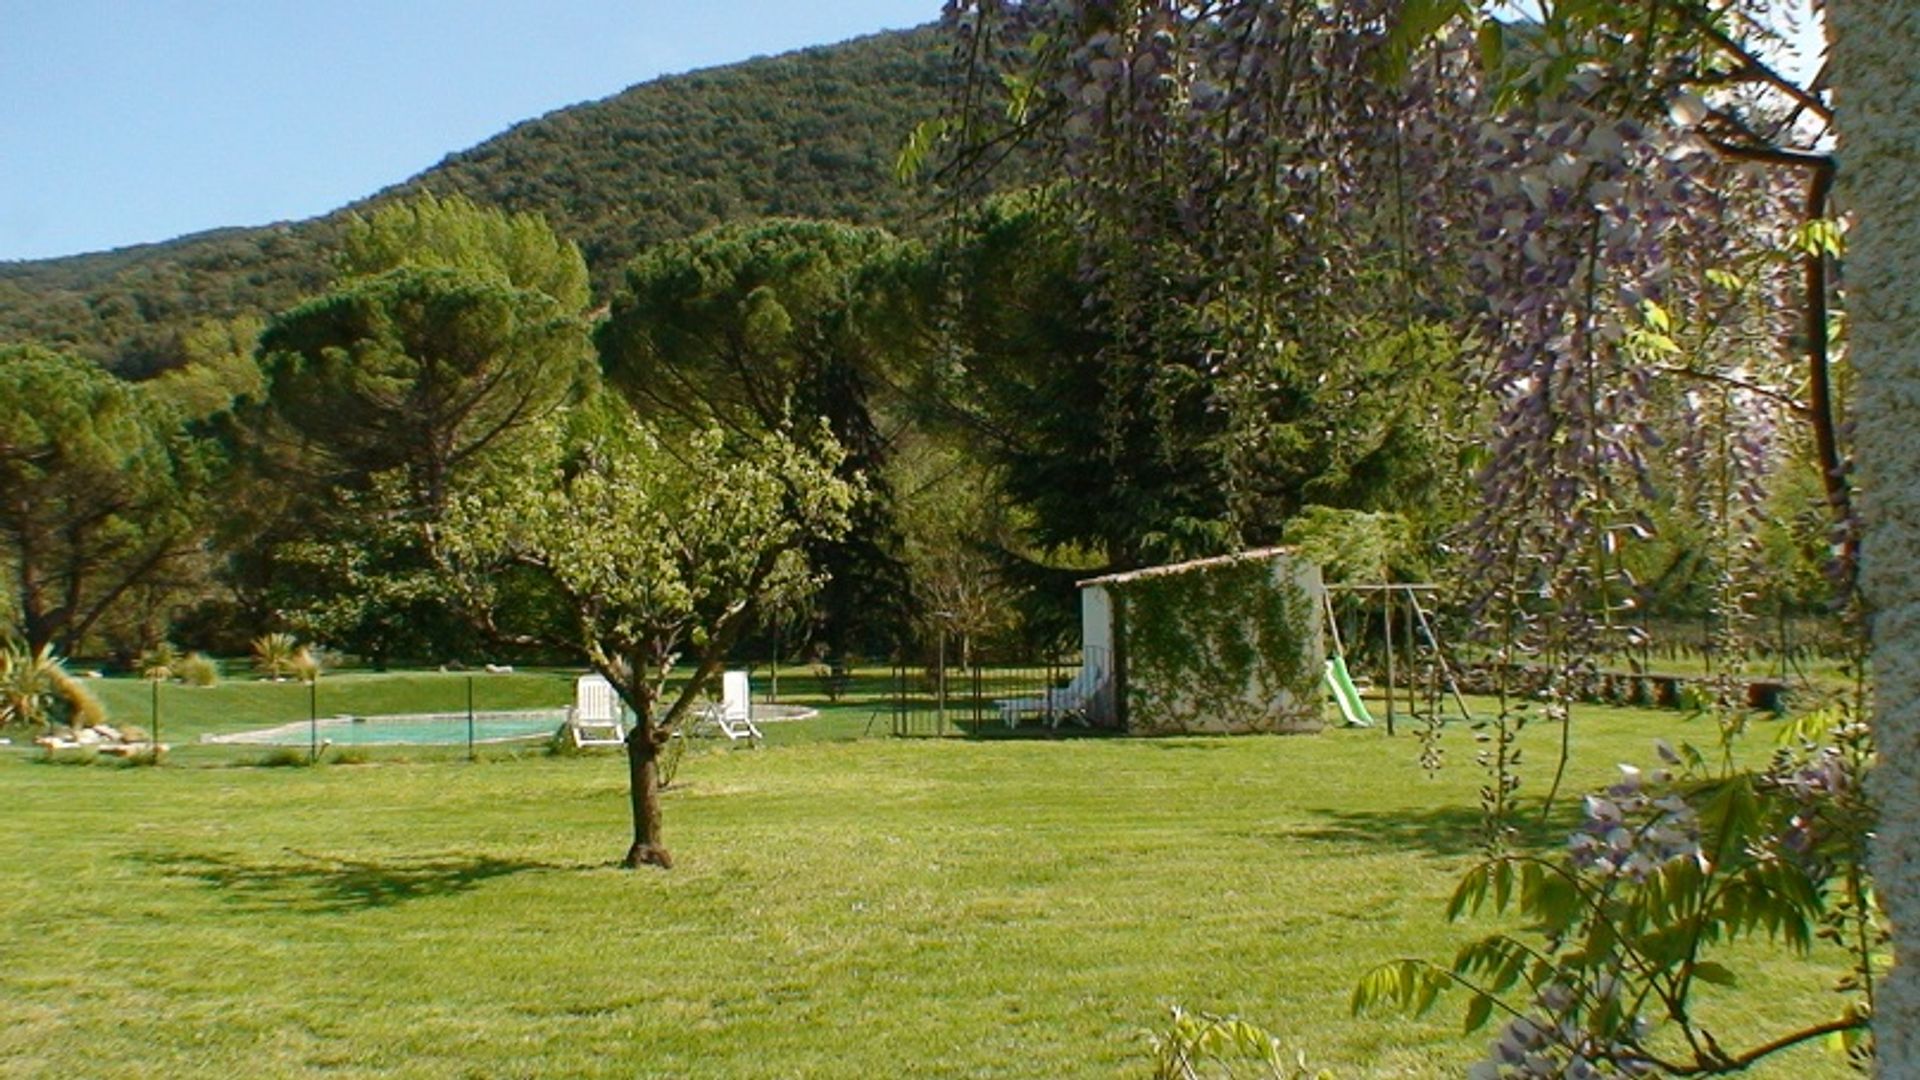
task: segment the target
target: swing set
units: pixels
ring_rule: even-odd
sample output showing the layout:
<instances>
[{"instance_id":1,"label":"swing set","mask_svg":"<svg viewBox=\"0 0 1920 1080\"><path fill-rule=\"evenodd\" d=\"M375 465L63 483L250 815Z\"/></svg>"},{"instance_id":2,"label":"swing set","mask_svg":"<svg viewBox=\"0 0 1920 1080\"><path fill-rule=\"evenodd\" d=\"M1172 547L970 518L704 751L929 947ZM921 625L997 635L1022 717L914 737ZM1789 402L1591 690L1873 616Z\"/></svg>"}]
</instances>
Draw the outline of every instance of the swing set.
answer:
<instances>
[{"instance_id":1,"label":"swing set","mask_svg":"<svg viewBox=\"0 0 1920 1080\"><path fill-rule=\"evenodd\" d=\"M1347 727L1373 727L1375 721L1351 675L1347 642L1361 643L1362 636L1354 633L1354 619L1370 622L1378 609L1385 695L1385 724L1388 735L1395 734L1400 685L1398 664L1402 659L1410 668L1405 683L1407 715L1426 721L1444 724L1446 703L1450 699L1463 721L1472 719L1435 626L1420 598L1437 591L1438 586L1422 583L1382 583L1378 584L1327 584L1322 595L1325 620L1334 648L1326 663L1325 680ZM1333 597L1337 593L1348 596L1348 633L1343 636Z\"/></svg>"}]
</instances>

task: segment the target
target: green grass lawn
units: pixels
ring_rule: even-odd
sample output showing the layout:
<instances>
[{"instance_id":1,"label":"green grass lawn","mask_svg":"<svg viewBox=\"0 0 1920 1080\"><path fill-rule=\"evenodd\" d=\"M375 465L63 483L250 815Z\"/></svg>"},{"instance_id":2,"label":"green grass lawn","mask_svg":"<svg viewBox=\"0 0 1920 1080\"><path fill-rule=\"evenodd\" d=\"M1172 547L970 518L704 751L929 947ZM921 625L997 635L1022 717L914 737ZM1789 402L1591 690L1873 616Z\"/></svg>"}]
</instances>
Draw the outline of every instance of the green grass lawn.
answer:
<instances>
[{"instance_id":1,"label":"green grass lawn","mask_svg":"<svg viewBox=\"0 0 1920 1080\"><path fill-rule=\"evenodd\" d=\"M371 1076L1106 1077L1144 1073L1141 1032L1162 1022L1167 1005L1243 1014L1289 1037L1337 1076L1455 1076L1477 1057L1486 1035L1461 1037L1457 1002L1424 1019L1347 1016L1351 985L1375 961L1406 955L1443 959L1485 924L1444 925L1440 909L1474 850L1476 771L1466 731L1447 732L1451 765L1435 779L1417 769L1415 740L1369 731L1216 739L856 739L875 706L853 701L810 721L769 726L769 746L695 752L666 798L667 837L680 863L672 872L616 870L629 828L620 756L400 756L314 769L233 768L211 753L158 768L43 765L28 751L0 754L9 820L0 834L0 1076ZM1736 990L1703 989L1698 1008L1730 1046L1832 1008L1817 964L1756 949L1735 962L1747 981ZM1607 782L1618 760L1647 761L1654 736L1711 738L1672 714L1592 709L1580 714L1574 772L1578 787ZM1758 1073L1772 1077L1843 1076L1840 1063L1809 1047ZM1531 790L1544 787L1553 738L1530 731ZM235 716L191 716L182 705L183 734L240 722ZM429 674L409 694L445 689Z\"/></svg>"}]
</instances>

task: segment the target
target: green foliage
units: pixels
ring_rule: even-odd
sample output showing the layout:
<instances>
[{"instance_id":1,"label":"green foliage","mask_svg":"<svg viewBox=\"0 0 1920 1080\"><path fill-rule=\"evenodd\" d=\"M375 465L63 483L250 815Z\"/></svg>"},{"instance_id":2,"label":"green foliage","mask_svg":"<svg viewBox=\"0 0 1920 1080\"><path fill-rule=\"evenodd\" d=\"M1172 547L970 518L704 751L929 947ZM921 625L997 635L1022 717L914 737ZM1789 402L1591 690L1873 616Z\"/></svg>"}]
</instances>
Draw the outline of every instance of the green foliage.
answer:
<instances>
[{"instance_id":1,"label":"green foliage","mask_svg":"<svg viewBox=\"0 0 1920 1080\"><path fill-rule=\"evenodd\" d=\"M473 610L495 610L494 574L505 565L528 567L543 575L571 617L569 647L610 680L637 720L627 740L635 832L625 865L672 865L660 838L660 754L759 610L783 608L818 586L802 549L810 542L832 543L845 535L861 488L839 474L842 452L822 426L803 442L777 433L732 439L716 427L676 436L672 445L616 405L583 418L570 440L559 429L493 474L490 484L459 500L446 523L445 551L469 590ZM669 705L661 706L667 677L684 650L695 658L695 673Z\"/></svg>"},{"instance_id":2,"label":"green foliage","mask_svg":"<svg viewBox=\"0 0 1920 1080\"><path fill-rule=\"evenodd\" d=\"M301 646L295 637L287 633L277 632L264 635L254 640L252 648L252 662L254 669L266 678L278 680L294 676L298 668L297 657L301 651Z\"/></svg>"},{"instance_id":3,"label":"green foliage","mask_svg":"<svg viewBox=\"0 0 1920 1080\"><path fill-rule=\"evenodd\" d=\"M1018 517L1009 511L992 472L964 449L923 438L908 441L893 457L887 477L902 538L902 556L913 588L923 641L943 632L957 635L960 663L970 665L976 646L1013 635L1018 623L1015 591L1004 576L999 552L1016 549L1021 540Z\"/></svg>"},{"instance_id":4,"label":"green foliage","mask_svg":"<svg viewBox=\"0 0 1920 1080\"><path fill-rule=\"evenodd\" d=\"M667 442L616 410L571 443L559 428L458 503L447 523L447 550L473 587L485 594L491 569L510 562L536 566L566 599L580 635L569 644L611 677L641 721L666 729L681 717L653 709L674 658L687 648L704 657L725 647L755 605L774 605L807 591L817 580L800 551L806 540L841 534L859 488L835 475L840 451L823 432L805 444L770 435L731 444L714 428Z\"/></svg>"},{"instance_id":5,"label":"green foliage","mask_svg":"<svg viewBox=\"0 0 1920 1080\"><path fill-rule=\"evenodd\" d=\"M56 672L61 671L61 664L46 645L35 651L10 643L0 648L0 726L43 727L48 725L55 689Z\"/></svg>"},{"instance_id":6,"label":"green foliage","mask_svg":"<svg viewBox=\"0 0 1920 1080\"><path fill-rule=\"evenodd\" d=\"M840 656L860 642L882 643L896 635L908 591L884 475L891 439L880 430L883 395L925 346L922 323L911 299L918 252L882 230L822 222L778 220L723 227L646 251L627 271L624 286L596 335L607 378L660 430L716 424L734 432L785 433L823 422L846 454L839 473L847 481L864 477L876 497L859 504L851 533L843 543L809 542L809 557L829 578L815 605L830 649Z\"/></svg>"},{"instance_id":7,"label":"green foliage","mask_svg":"<svg viewBox=\"0 0 1920 1080\"><path fill-rule=\"evenodd\" d=\"M260 340L275 416L301 435L332 477L364 489L371 474L402 469L408 486L406 496L431 515L442 507L457 473L496 445L516 437L574 396L591 369L584 325L555 298L467 271L409 265L349 282L335 292L276 317Z\"/></svg>"},{"instance_id":8,"label":"green foliage","mask_svg":"<svg viewBox=\"0 0 1920 1080\"><path fill-rule=\"evenodd\" d=\"M184 436L178 415L140 387L121 381L85 360L33 346L0 347L0 572L18 634L33 652L50 644L56 652L72 654L134 589L168 581L198 556L203 502L211 470L205 446Z\"/></svg>"},{"instance_id":9,"label":"green foliage","mask_svg":"<svg viewBox=\"0 0 1920 1080\"><path fill-rule=\"evenodd\" d=\"M1285 541L1298 551L1300 557L1319 566L1326 581L1379 583L1389 579L1392 566L1404 563L1414 550L1407 519L1396 513L1347 510L1315 505L1306 507L1285 525Z\"/></svg>"},{"instance_id":10,"label":"green foliage","mask_svg":"<svg viewBox=\"0 0 1920 1080\"><path fill-rule=\"evenodd\" d=\"M1882 937L1865 891L1864 857L1873 818L1859 787L1871 750L1863 729L1831 725L1798 729L1821 740L1800 742L1764 773L1735 772L1714 780L1680 779L1623 766L1624 781L1586 800L1584 825L1557 860L1512 853L1481 862L1461 880L1446 909L1450 921L1482 913L1522 918L1539 945L1504 932L1463 945L1449 968L1407 958L1378 966L1360 981L1351 1000L1355 1012L1389 1004L1419 1015L1452 988L1469 992L1464 1030L1477 1031L1498 1013L1509 1020L1483 1069L1490 1075L1564 1075L1585 1075L1604 1068L1635 1076L1651 1069L1678 1074L1735 1072L1792 1045L1829 1035L1865 1031ZM1739 986L1738 969L1725 958L1741 939L1764 938L1804 954L1819 934L1855 952L1855 970L1836 987L1852 998L1837 1016L1740 1053L1724 1047L1699 1017L1707 992ZM1662 743L1662 756L1677 764L1683 756Z\"/></svg>"},{"instance_id":11,"label":"green foliage","mask_svg":"<svg viewBox=\"0 0 1920 1080\"><path fill-rule=\"evenodd\" d=\"M445 659L472 647L472 634L449 606L431 535L453 492L583 392L593 379L589 342L578 313L546 293L512 287L497 270L468 270L407 264L371 277L349 279L339 290L276 318L262 338L272 412L265 425L269 446L280 428L290 429L301 452L286 465L299 485L286 517L265 523L271 596L286 622L317 638L383 663L400 656ZM380 234L382 243L431 242L446 219L491 222L520 238L538 224L472 213L463 217L435 203L442 217L422 226L425 236Z\"/></svg>"},{"instance_id":12,"label":"green foliage","mask_svg":"<svg viewBox=\"0 0 1920 1080\"><path fill-rule=\"evenodd\" d=\"M1243 1019L1193 1013L1175 1005L1168 1028L1148 1035L1153 1061L1152 1080L1228 1080L1242 1076L1256 1076L1279 1080L1319 1080L1332 1074L1310 1070L1303 1050L1289 1055L1282 1041L1257 1025Z\"/></svg>"},{"instance_id":13,"label":"green foliage","mask_svg":"<svg viewBox=\"0 0 1920 1080\"><path fill-rule=\"evenodd\" d=\"M1081 548L1095 552L1103 567L1122 569L1220 553L1232 547L1215 459L1198 448L1219 420L1207 414L1208 387L1201 378L1127 354L1103 319L1096 296L1081 276L1083 253L1071 215L1047 192L1037 192L990 203L968 221L965 234L940 255L955 289L952 356L926 370L922 398L937 405L937 415L1003 476L1007 495L1030 514L1034 549Z\"/></svg>"},{"instance_id":14,"label":"green foliage","mask_svg":"<svg viewBox=\"0 0 1920 1080\"><path fill-rule=\"evenodd\" d=\"M167 404L189 423L207 426L234 412L241 402L262 398L266 380L254 355L264 318L248 314L228 321L202 323L182 331L167 355L158 361L163 371L143 384L151 395Z\"/></svg>"},{"instance_id":15,"label":"green foliage","mask_svg":"<svg viewBox=\"0 0 1920 1080\"><path fill-rule=\"evenodd\" d=\"M1293 563L1282 563L1279 574L1272 558L1245 558L1164 574L1151 573L1111 586L1117 631L1125 636L1129 724L1137 729L1187 731L1229 726L1273 731L1320 723L1318 612L1314 599L1292 578Z\"/></svg>"},{"instance_id":16,"label":"green foliage","mask_svg":"<svg viewBox=\"0 0 1920 1080\"><path fill-rule=\"evenodd\" d=\"M1089 261L1120 260L1129 252L1068 209L1056 192L1038 191L992 201L970 218L964 235L942 255L955 295L952 356L928 369L922 396L937 404L937 416L1001 473L1008 496L1030 514L1033 547L1094 550L1109 569L1128 569L1278 542L1283 524L1307 505L1429 511L1459 484L1447 433L1463 423L1452 376L1459 344L1441 330L1420 324L1389 326L1358 319L1340 328L1338 348L1302 337L1272 349L1242 350L1233 343L1231 303L1183 293L1210 279L1190 268L1174 275L1168 293L1124 301L1087 271Z\"/></svg>"},{"instance_id":17,"label":"green foliage","mask_svg":"<svg viewBox=\"0 0 1920 1080\"><path fill-rule=\"evenodd\" d=\"M432 548L430 528L399 470L369 477L366 491L337 487L302 505L311 533L275 540L270 549L272 580L265 594L280 622L302 635L360 655L379 668L403 659L438 662L470 655L480 647L473 628L452 603L444 569Z\"/></svg>"},{"instance_id":18,"label":"green foliage","mask_svg":"<svg viewBox=\"0 0 1920 1080\"><path fill-rule=\"evenodd\" d=\"M562 311L574 314L585 312L590 300L588 272L577 246L556 236L546 220L534 213L511 213L479 206L461 194L441 198L428 191L376 208L370 215L348 214L342 234L338 265L343 278L375 276L405 266L455 269L517 289L544 294L556 301Z\"/></svg>"},{"instance_id":19,"label":"green foliage","mask_svg":"<svg viewBox=\"0 0 1920 1080\"><path fill-rule=\"evenodd\" d=\"M202 688L212 687L218 684L220 673L218 663L203 652L190 652L173 666L175 677L185 685Z\"/></svg>"},{"instance_id":20,"label":"green foliage","mask_svg":"<svg viewBox=\"0 0 1920 1080\"><path fill-rule=\"evenodd\" d=\"M887 232L826 222L777 220L731 226L651 248L630 266L609 318L596 335L608 379L652 418L680 418L769 431L826 416L844 440L870 424L864 388L901 366L893 296L899 282L891 270L912 254Z\"/></svg>"},{"instance_id":21,"label":"green foliage","mask_svg":"<svg viewBox=\"0 0 1920 1080\"><path fill-rule=\"evenodd\" d=\"M58 725L73 728L82 728L104 723L108 716L96 697L67 671L64 663L46 644L36 650L9 643L0 647L0 727L13 726L40 728Z\"/></svg>"}]
</instances>

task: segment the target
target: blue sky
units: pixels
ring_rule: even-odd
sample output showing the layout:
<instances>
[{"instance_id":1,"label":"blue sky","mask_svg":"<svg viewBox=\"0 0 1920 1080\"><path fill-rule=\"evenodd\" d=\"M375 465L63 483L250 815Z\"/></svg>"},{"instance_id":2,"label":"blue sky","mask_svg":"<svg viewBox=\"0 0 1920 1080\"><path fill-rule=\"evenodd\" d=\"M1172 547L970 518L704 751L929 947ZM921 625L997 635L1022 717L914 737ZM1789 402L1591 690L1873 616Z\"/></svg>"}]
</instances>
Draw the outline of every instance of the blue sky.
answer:
<instances>
[{"instance_id":1,"label":"blue sky","mask_svg":"<svg viewBox=\"0 0 1920 1080\"><path fill-rule=\"evenodd\" d=\"M447 155L554 108L609 95L653 77L933 21L941 0L162 0L0 0L0 260L48 257L156 241L207 228L297 219L320 214L426 169Z\"/></svg>"}]
</instances>

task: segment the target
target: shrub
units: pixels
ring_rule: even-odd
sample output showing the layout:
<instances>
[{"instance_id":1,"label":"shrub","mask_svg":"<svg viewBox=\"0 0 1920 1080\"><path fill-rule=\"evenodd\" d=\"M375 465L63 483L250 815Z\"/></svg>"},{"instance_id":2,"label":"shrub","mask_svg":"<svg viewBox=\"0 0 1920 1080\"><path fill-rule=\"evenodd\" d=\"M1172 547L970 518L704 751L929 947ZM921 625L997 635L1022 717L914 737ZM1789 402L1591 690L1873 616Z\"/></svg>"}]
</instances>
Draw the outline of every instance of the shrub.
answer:
<instances>
[{"instance_id":1,"label":"shrub","mask_svg":"<svg viewBox=\"0 0 1920 1080\"><path fill-rule=\"evenodd\" d=\"M0 648L0 726L45 727L50 721L49 711L53 696L53 672L61 665L44 646L36 655L23 647L10 644Z\"/></svg>"},{"instance_id":2,"label":"shrub","mask_svg":"<svg viewBox=\"0 0 1920 1080\"><path fill-rule=\"evenodd\" d=\"M255 639L252 643L252 660L255 670L265 677L276 680L283 679L296 673L295 656L301 651L298 642L290 633L270 633Z\"/></svg>"},{"instance_id":3,"label":"shrub","mask_svg":"<svg viewBox=\"0 0 1920 1080\"><path fill-rule=\"evenodd\" d=\"M219 666L212 658L201 652L196 651L187 655L174 666L175 676L182 682L190 686L201 687L210 687L216 685L219 679Z\"/></svg>"},{"instance_id":4,"label":"shrub","mask_svg":"<svg viewBox=\"0 0 1920 1080\"><path fill-rule=\"evenodd\" d=\"M1331 1074L1311 1070L1303 1051L1290 1051L1280 1040L1258 1026L1241 1019L1189 1012L1175 1005L1170 1025L1162 1031L1147 1033L1154 1068L1152 1080L1233 1080L1240 1077L1274 1080L1319 1080Z\"/></svg>"},{"instance_id":5,"label":"shrub","mask_svg":"<svg viewBox=\"0 0 1920 1080\"><path fill-rule=\"evenodd\" d=\"M1585 799L1583 824L1555 857L1497 851L1463 877L1446 911L1450 920L1483 911L1520 922L1541 942L1499 931L1461 947L1450 966L1407 957L1380 965L1364 976L1351 998L1354 1011L1393 1004L1419 1015L1450 989L1467 991L1466 1030L1477 1030L1497 1017L1504 1022L1487 1058L1468 1075L1491 1077L1698 1075L1734 1073L1798 1044L1824 1038L1864 1061L1875 973L1885 969L1887 933L1867 879L1865 855L1876 815L1863 785L1873 754L1872 731L1843 708L1796 720L1766 770L1713 773L1697 748L1656 745L1666 767L1647 772L1622 764L1622 781ZM1819 938L1845 949L1851 969L1833 985L1845 1000L1839 1012L1742 1052L1723 1047L1704 1029L1689 1000L1700 986L1732 986L1741 978L1726 947L1742 938L1777 940L1803 953Z\"/></svg>"},{"instance_id":6,"label":"shrub","mask_svg":"<svg viewBox=\"0 0 1920 1080\"><path fill-rule=\"evenodd\" d=\"M68 726L77 729L106 724L108 719L106 711L97 698L81 682L70 675L61 664L56 661L52 673L52 694L58 711L63 714L64 721Z\"/></svg>"},{"instance_id":7,"label":"shrub","mask_svg":"<svg viewBox=\"0 0 1920 1080\"><path fill-rule=\"evenodd\" d=\"M78 728L105 723L107 718L104 709L94 696L65 670L64 663L45 645L35 654L19 646L0 647L0 726L46 727L59 722Z\"/></svg>"},{"instance_id":8,"label":"shrub","mask_svg":"<svg viewBox=\"0 0 1920 1080\"><path fill-rule=\"evenodd\" d=\"M301 682L311 682L317 680L324 668L323 653L312 646L303 646L295 651L289 662L290 673Z\"/></svg>"},{"instance_id":9,"label":"shrub","mask_svg":"<svg viewBox=\"0 0 1920 1080\"><path fill-rule=\"evenodd\" d=\"M290 767L304 767L311 764L310 755L308 751L292 747L284 747L271 750L253 762L256 766L269 768Z\"/></svg>"}]
</instances>

